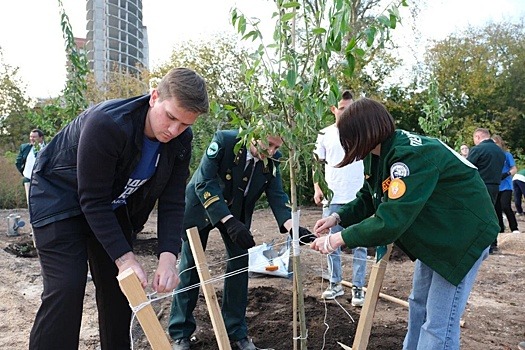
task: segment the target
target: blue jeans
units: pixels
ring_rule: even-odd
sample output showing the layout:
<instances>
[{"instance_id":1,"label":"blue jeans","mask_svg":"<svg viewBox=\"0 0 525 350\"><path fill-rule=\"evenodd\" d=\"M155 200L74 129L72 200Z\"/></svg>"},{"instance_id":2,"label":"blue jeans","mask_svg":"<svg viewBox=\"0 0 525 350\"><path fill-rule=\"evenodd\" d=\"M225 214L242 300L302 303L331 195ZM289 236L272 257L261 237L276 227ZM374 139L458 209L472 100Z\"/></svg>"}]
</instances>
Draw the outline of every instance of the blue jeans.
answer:
<instances>
[{"instance_id":1,"label":"blue jeans","mask_svg":"<svg viewBox=\"0 0 525 350\"><path fill-rule=\"evenodd\" d=\"M358 247L352 250L353 256L353 275L352 284L355 286L360 288L364 286L365 281L366 271L367 247ZM327 260L331 283L340 283L342 280L341 249L339 248L332 253L327 255ZM328 206L323 206L323 218L329 216L332 212L336 212L343 204L331 204ZM330 229L330 234L334 234L343 230L343 226L337 225Z\"/></svg>"},{"instance_id":2,"label":"blue jeans","mask_svg":"<svg viewBox=\"0 0 525 350\"><path fill-rule=\"evenodd\" d=\"M489 248L486 248L471 269L458 286L453 285L419 260L415 263L412 292L409 297L408 331L404 340L403 350L442 350L449 349L453 350L460 349L460 320L465 308L470 292L473 287L478 270L482 262L488 255Z\"/></svg>"}]
</instances>

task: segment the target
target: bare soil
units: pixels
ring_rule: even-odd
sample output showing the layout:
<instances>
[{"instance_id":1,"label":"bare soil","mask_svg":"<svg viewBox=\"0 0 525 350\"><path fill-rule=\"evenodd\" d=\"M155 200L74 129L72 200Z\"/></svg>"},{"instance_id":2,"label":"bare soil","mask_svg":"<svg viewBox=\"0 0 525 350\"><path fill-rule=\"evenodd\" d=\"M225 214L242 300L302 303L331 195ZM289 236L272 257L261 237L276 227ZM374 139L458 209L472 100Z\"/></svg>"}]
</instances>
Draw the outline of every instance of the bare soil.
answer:
<instances>
[{"instance_id":1,"label":"bare soil","mask_svg":"<svg viewBox=\"0 0 525 350\"><path fill-rule=\"evenodd\" d=\"M501 233L499 239L499 251L487 259L482 266L463 318L465 324L462 330L462 349L517 349L518 342L525 340L525 234ZM20 229L21 235L16 237L7 236L7 215L16 211L28 222L27 210L0 211L0 265L2 280L0 287L0 349L26 349L33 320L40 302L42 283L38 259L31 251L31 240L28 226ZM324 302L319 296L326 287L326 281L320 277L327 272L326 258L304 246L301 250L301 261L305 301L305 311L308 334L307 344L310 349L341 349L337 342L352 346L361 309L351 306L351 290L347 288L344 295L335 301ZM292 294L292 279L267 276L250 278L249 304L247 314L250 335L259 348L293 349ZM368 349L400 349L406 331L407 309L400 305L381 299L377 303ZM410 292L413 264L401 251L395 250L388 265L381 292L406 301ZM94 297L94 286L90 281L86 289L85 303L81 334L80 349L98 349L97 315ZM143 233L139 234L135 249L150 275L156 267L156 258L154 254L156 213L153 213ZM192 349L218 349L203 296L195 312L198 328ZM285 237L279 234L271 210L260 210L255 213L252 229L256 242L284 241ZM206 255L212 278L224 275L225 249L218 233L212 233ZM171 298L167 295L160 295L152 304L162 325L166 327L170 309ZM322 214L320 208L302 208L301 213L301 225L311 228ZM151 349L136 320L132 331L135 349ZM352 255L346 251L342 258L345 281L351 281ZM222 284L220 280L214 286L220 302ZM367 265L367 280L374 259L370 256ZM521 216L519 222L520 228L525 232L525 222ZM22 252L23 257L15 256L15 252ZM373 250L369 250L369 255L373 255Z\"/></svg>"}]
</instances>

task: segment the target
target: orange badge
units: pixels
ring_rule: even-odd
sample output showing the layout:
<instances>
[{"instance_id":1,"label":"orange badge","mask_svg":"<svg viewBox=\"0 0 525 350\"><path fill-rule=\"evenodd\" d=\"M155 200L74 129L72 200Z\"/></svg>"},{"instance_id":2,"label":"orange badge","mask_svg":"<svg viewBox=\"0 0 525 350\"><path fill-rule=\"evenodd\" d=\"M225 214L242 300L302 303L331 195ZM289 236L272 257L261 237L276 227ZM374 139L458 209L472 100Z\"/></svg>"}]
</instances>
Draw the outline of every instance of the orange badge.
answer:
<instances>
[{"instance_id":1,"label":"orange badge","mask_svg":"<svg viewBox=\"0 0 525 350\"><path fill-rule=\"evenodd\" d=\"M401 178L397 178L392 180L389 186L388 191L388 197L391 199L397 199L404 195L406 191L406 186L402 179Z\"/></svg>"}]
</instances>

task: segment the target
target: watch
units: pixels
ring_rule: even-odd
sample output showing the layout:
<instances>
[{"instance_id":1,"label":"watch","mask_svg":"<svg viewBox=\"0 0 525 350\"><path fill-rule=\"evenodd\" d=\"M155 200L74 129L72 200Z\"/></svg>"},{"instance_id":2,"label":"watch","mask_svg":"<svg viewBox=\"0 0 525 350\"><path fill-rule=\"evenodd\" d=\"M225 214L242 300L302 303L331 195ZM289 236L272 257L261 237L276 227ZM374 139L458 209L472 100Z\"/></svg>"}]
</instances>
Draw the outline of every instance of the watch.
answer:
<instances>
[{"instance_id":1,"label":"watch","mask_svg":"<svg viewBox=\"0 0 525 350\"><path fill-rule=\"evenodd\" d=\"M336 219L336 224L338 224L339 225L341 221L340 215L336 212L334 212L329 215L333 217Z\"/></svg>"}]
</instances>

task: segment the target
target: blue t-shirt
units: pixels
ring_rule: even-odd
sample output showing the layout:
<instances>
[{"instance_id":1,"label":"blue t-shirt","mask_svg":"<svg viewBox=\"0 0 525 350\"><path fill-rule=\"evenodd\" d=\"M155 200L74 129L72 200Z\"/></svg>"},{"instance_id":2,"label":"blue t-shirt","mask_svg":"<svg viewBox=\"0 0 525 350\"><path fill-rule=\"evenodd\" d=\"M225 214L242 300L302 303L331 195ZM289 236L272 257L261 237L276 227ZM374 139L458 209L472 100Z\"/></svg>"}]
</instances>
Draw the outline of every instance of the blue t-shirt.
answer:
<instances>
[{"instance_id":1,"label":"blue t-shirt","mask_svg":"<svg viewBox=\"0 0 525 350\"><path fill-rule=\"evenodd\" d=\"M505 160L504 165L502 170L502 174L508 172L514 165L515 167L515 162L511 153L506 151L505 154ZM505 179L501 180L500 186L499 187L499 191L513 190L512 180L512 176L507 176Z\"/></svg>"},{"instance_id":2,"label":"blue t-shirt","mask_svg":"<svg viewBox=\"0 0 525 350\"><path fill-rule=\"evenodd\" d=\"M155 172L158 163L160 142L151 140L144 136L143 141L142 156L137 166L133 171L121 195L112 202L113 210L120 206L126 204L126 199L132 194L141 186L151 178Z\"/></svg>"}]
</instances>

